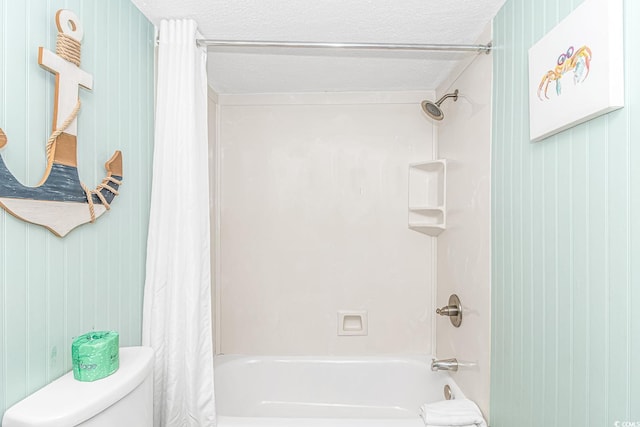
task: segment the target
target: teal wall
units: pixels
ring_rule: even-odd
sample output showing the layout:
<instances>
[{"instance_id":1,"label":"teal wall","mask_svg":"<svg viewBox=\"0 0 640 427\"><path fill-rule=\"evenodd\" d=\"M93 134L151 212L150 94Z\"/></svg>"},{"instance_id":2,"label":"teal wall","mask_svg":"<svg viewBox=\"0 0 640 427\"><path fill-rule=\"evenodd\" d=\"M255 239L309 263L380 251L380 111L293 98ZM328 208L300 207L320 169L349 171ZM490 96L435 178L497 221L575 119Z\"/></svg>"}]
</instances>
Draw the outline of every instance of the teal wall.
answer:
<instances>
[{"instance_id":1,"label":"teal wall","mask_svg":"<svg viewBox=\"0 0 640 427\"><path fill-rule=\"evenodd\" d=\"M104 163L116 149L121 149L124 157L124 184L110 211L91 224L81 226L62 239L41 227L27 224L0 210L0 418L7 407L71 369L70 346L73 337L93 329L112 329L120 331L122 345L135 345L141 342L141 312L150 188L153 116L153 27L128 0L0 0L0 127L7 133L9 144L1 151L6 163L18 179L31 186L38 183L45 168L45 143L51 128L54 76L37 65L37 48L43 46L54 51L57 31L54 21L55 12L63 7L77 13L84 26L82 68L94 75L94 91L81 90L82 109L79 116L78 159L81 180L92 188L105 176Z\"/></svg>"},{"instance_id":2,"label":"teal wall","mask_svg":"<svg viewBox=\"0 0 640 427\"><path fill-rule=\"evenodd\" d=\"M538 143L530 143L528 138L527 49L580 4L581 0L508 0L494 21L494 102L492 170L492 354L491 427L615 426L615 421L640 423L640 85L640 1L625 0L625 108L585 123Z\"/></svg>"}]
</instances>

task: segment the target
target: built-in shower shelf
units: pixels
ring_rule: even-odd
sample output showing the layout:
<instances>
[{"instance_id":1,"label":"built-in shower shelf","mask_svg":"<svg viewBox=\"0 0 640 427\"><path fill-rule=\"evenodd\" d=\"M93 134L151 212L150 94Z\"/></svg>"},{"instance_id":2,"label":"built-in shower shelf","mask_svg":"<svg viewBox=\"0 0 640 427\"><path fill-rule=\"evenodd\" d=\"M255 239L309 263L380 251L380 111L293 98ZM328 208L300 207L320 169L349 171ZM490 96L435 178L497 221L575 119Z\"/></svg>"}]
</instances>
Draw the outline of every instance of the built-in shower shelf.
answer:
<instances>
[{"instance_id":1,"label":"built-in shower shelf","mask_svg":"<svg viewBox=\"0 0 640 427\"><path fill-rule=\"evenodd\" d=\"M446 159L409 164L409 191L408 224L409 228L432 236L436 236L446 229Z\"/></svg>"},{"instance_id":2,"label":"built-in shower shelf","mask_svg":"<svg viewBox=\"0 0 640 427\"><path fill-rule=\"evenodd\" d=\"M415 223L410 223L409 228L416 231L432 236L438 236L441 232L445 230L446 227L443 225L435 225Z\"/></svg>"}]
</instances>

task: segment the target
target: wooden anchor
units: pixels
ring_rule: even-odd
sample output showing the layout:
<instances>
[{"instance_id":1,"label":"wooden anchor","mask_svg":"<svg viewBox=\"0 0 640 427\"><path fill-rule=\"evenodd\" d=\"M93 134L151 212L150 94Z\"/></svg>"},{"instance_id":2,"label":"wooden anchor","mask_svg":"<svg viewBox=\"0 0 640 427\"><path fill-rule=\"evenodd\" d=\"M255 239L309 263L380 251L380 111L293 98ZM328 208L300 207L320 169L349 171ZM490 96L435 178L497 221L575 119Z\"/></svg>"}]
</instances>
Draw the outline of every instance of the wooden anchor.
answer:
<instances>
[{"instance_id":1,"label":"wooden anchor","mask_svg":"<svg viewBox=\"0 0 640 427\"><path fill-rule=\"evenodd\" d=\"M59 31L56 54L39 46L38 64L56 75L53 118L53 132L47 144L47 165L43 177L38 185L34 187L24 186L11 174L0 154L0 206L19 219L46 227L55 234L62 237L81 224L93 222L110 208L110 204L116 196L123 177L122 154L118 150L105 164L107 175L95 190L90 190L80 182L77 166L77 114L80 107L79 88L92 89L93 76L80 68L80 48L83 35L83 28L77 16L69 10L59 10L56 15L56 24ZM0 128L0 150L7 144L7 137Z\"/></svg>"}]
</instances>

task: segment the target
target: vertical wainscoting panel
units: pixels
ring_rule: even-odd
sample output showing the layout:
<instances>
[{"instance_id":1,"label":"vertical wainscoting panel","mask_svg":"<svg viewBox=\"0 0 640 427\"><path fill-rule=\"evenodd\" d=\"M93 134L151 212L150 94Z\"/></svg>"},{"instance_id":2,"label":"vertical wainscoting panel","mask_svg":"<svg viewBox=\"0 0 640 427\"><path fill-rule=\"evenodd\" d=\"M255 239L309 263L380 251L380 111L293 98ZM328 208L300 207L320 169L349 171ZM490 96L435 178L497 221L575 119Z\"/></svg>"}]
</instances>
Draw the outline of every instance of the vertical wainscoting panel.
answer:
<instances>
[{"instance_id":1,"label":"vertical wainscoting panel","mask_svg":"<svg viewBox=\"0 0 640 427\"><path fill-rule=\"evenodd\" d=\"M75 11L84 26L85 34L82 46L82 68L94 76L93 91L79 90L82 103L78 131L78 162L81 181L93 188L105 175L104 164L116 149L123 150L125 181L112 209L94 224L81 226L64 238L58 238L44 228L27 224L0 210L0 419L7 407L71 369L70 347L73 337L94 329L112 329L120 332L121 345L139 345L141 338L141 320L151 173L153 121L153 27L129 0L28 0L22 1L0 0L0 127L7 133L9 143L1 152L13 174L23 183L33 186L39 182L46 165L45 144L51 129L55 77L37 64L39 45L54 51L57 32L54 19L57 10L64 8Z\"/></svg>"},{"instance_id":2,"label":"vertical wainscoting panel","mask_svg":"<svg viewBox=\"0 0 640 427\"><path fill-rule=\"evenodd\" d=\"M492 356L491 427L529 426L607 426L640 424L640 333L640 193L640 85L635 77L640 73L640 28L640 4L631 0L625 1L625 108L582 124L537 143L529 142L527 81L528 77L528 49L582 2L578 0L508 0L494 21L494 104L492 169L492 278Z\"/></svg>"}]
</instances>

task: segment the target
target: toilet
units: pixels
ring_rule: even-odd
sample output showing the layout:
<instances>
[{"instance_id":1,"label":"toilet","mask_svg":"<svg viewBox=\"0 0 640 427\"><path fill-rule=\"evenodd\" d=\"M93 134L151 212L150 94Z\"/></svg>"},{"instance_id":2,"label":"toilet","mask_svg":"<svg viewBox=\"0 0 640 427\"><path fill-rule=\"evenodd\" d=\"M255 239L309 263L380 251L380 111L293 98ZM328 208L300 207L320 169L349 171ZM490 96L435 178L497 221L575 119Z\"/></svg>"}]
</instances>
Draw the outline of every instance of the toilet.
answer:
<instances>
[{"instance_id":1,"label":"toilet","mask_svg":"<svg viewBox=\"0 0 640 427\"><path fill-rule=\"evenodd\" d=\"M14 405L5 412L2 422L2 427L127 427L151 427L153 423L153 349L146 347L126 347L119 349L120 365L118 371L109 377L92 382L83 382L75 380L72 371L68 373Z\"/></svg>"}]
</instances>

